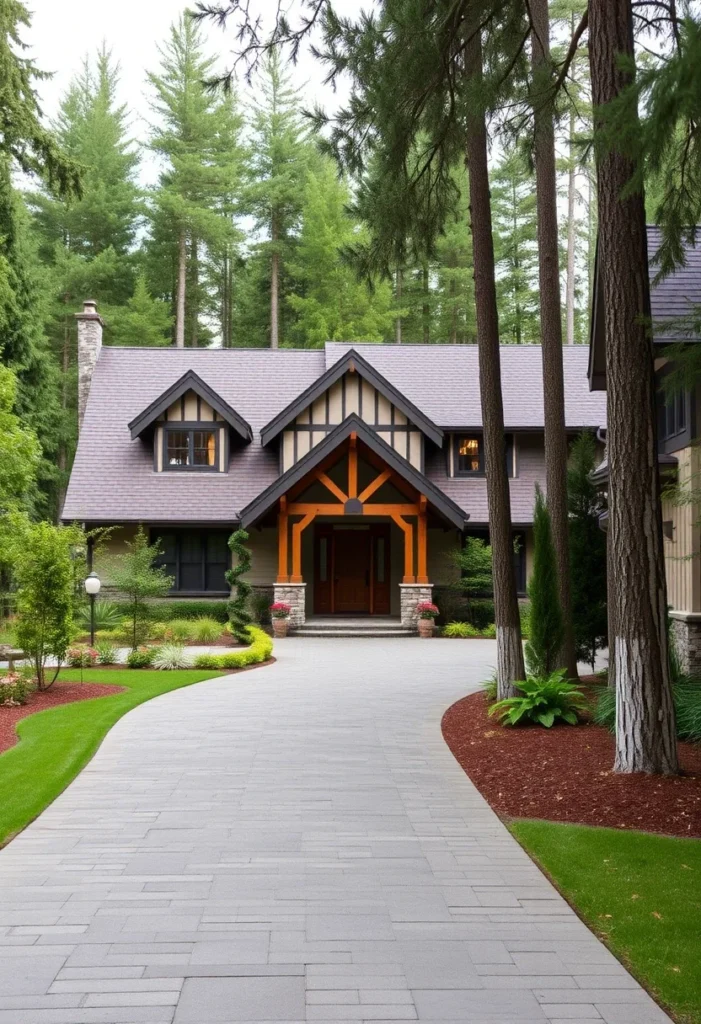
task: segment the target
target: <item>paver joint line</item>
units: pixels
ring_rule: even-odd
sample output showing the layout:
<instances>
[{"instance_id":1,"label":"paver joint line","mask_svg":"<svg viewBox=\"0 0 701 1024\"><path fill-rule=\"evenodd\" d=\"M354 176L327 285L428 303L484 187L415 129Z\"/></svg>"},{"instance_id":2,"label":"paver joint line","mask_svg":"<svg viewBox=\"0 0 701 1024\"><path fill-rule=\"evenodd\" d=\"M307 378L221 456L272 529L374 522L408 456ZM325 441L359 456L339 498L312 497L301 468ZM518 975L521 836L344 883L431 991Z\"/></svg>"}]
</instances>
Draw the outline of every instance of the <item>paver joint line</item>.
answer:
<instances>
[{"instance_id":1,"label":"paver joint line","mask_svg":"<svg viewBox=\"0 0 701 1024\"><path fill-rule=\"evenodd\" d=\"M247 1022L423 1022L427 1024L670 1024L669 1019L579 920L520 848L462 772L443 742L439 723L444 709L490 675L496 645L487 641L427 645L417 640L287 639L276 646L277 663L265 672L213 680L167 694L134 710L115 726L88 767L45 813L0 853L0 1024L243 1024Z\"/></svg>"}]
</instances>

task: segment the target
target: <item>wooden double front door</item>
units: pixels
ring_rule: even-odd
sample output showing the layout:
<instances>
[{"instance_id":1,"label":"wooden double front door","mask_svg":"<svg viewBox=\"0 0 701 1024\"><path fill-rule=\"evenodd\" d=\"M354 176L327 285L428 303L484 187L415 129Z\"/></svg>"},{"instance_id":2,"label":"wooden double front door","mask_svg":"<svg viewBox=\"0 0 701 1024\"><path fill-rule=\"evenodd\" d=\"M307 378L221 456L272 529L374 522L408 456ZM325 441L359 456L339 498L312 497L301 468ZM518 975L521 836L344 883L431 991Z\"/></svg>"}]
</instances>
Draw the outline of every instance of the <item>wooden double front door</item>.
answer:
<instances>
[{"instance_id":1,"label":"wooden double front door","mask_svg":"<svg viewBox=\"0 0 701 1024\"><path fill-rule=\"evenodd\" d=\"M388 615L390 611L390 528L388 524L380 524L354 529L318 524L315 529L314 546L314 614L369 614Z\"/></svg>"}]
</instances>

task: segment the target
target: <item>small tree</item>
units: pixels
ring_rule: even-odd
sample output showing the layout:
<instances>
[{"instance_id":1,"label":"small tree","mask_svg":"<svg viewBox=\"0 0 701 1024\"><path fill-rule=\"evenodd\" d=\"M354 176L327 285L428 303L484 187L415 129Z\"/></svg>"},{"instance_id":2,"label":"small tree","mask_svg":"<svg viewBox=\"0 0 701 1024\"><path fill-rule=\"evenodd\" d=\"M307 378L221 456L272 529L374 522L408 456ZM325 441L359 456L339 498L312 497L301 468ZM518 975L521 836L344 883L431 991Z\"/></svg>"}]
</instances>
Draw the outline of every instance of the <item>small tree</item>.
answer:
<instances>
[{"instance_id":1,"label":"small tree","mask_svg":"<svg viewBox=\"0 0 701 1024\"><path fill-rule=\"evenodd\" d=\"M540 487L536 484L536 496L534 514L534 556L533 571L528 586L528 593L530 600L530 636L526 648L526 660L530 676L547 677L558 668L556 661L563 643L564 625L558 590L556 554L552 538L550 516Z\"/></svg>"},{"instance_id":2,"label":"small tree","mask_svg":"<svg viewBox=\"0 0 701 1024\"><path fill-rule=\"evenodd\" d=\"M572 610L577 659L590 663L594 672L597 651L607 645L607 563L606 536L599 526L599 518L605 507L603 496L592 483L590 475L596 464L596 444L592 433L584 432L573 442L568 471L568 491Z\"/></svg>"},{"instance_id":3,"label":"small tree","mask_svg":"<svg viewBox=\"0 0 701 1024\"><path fill-rule=\"evenodd\" d=\"M159 543L149 544L144 529L140 526L133 541L127 543L127 552L110 560L108 570L111 582L115 588L127 595L130 607L130 632L133 650L147 638L147 599L166 596L173 584L173 577L168 575L165 568L154 564L163 552Z\"/></svg>"},{"instance_id":4,"label":"small tree","mask_svg":"<svg viewBox=\"0 0 701 1024\"><path fill-rule=\"evenodd\" d=\"M250 549L246 546L249 536L245 530L241 529L231 535L228 542L229 547L236 559L236 564L226 572L226 580L235 591L235 596L229 601L228 608L232 633L242 644L251 644L251 638L248 632L248 627L253 621L248 609L249 598L252 592L252 588L249 582L243 578L251 569L251 556Z\"/></svg>"},{"instance_id":5,"label":"small tree","mask_svg":"<svg viewBox=\"0 0 701 1024\"><path fill-rule=\"evenodd\" d=\"M453 555L454 561L461 574L456 586L464 594L469 606L472 599L486 593L491 595L493 587L492 566L492 548L484 539L468 536L462 549Z\"/></svg>"},{"instance_id":6,"label":"small tree","mask_svg":"<svg viewBox=\"0 0 701 1024\"><path fill-rule=\"evenodd\" d=\"M55 681L72 637L74 601L74 572L70 551L83 536L76 527L64 528L42 522L35 524L26 523L14 548L13 570L17 591L16 597L18 618L16 633L18 644L32 659L38 690L48 689ZM49 680L47 671L48 658L56 658L57 665Z\"/></svg>"}]
</instances>

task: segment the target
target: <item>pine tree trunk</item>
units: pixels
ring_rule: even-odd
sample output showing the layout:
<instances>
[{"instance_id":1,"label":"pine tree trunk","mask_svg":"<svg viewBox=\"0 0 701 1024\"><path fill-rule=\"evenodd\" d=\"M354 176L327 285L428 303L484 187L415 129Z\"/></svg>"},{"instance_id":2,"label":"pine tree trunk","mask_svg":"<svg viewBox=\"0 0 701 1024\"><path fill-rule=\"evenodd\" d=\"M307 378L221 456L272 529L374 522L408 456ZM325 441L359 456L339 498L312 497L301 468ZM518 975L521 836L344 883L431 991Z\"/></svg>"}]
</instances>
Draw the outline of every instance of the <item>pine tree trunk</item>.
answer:
<instances>
[{"instance_id":1,"label":"pine tree trunk","mask_svg":"<svg viewBox=\"0 0 701 1024\"><path fill-rule=\"evenodd\" d=\"M277 249L278 236L277 221L273 214L271 225L272 254L271 267L271 310L270 343L271 350L279 348L279 253Z\"/></svg>"},{"instance_id":2,"label":"pine tree trunk","mask_svg":"<svg viewBox=\"0 0 701 1024\"><path fill-rule=\"evenodd\" d=\"M401 268L397 267L395 276L396 286L396 299L398 306L401 306L403 283L403 272ZM402 344L402 320L401 315L397 315L395 322L395 344Z\"/></svg>"},{"instance_id":3,"label":"pine tree trunk","mask_svg":"<svg viewBox=\"0 0 701 1024\"><path fill-rule=\"evenodd\" d=\"M573 345L575 340L575 250L576 228L575 218L576 196L576 173L574 149L575 114L573 109L570 114L569 125L569 162L568 185L567 260L566 291L566 340L568 345Z\"/></svg>"},{"instance_id":4,"label":"pine tree trunk","mask_svg":"<svg viewBox=\"0 0 701 1024\"><path fill-rule=\"evenodd\" d=\"M176 321L176 334L175 341L176 347L185 348L185 309L186 287L187 253L186 234L185 229L181 227L179 238L177 290Z\"/></svg>"},{"instance_id":5,"label":"pine tree trunk","mask_svg":"<svg viewBox=\"0 0 701 1024\"><path fill-rule=\"evenodd\" d=\"M422 308L423 341L425 344L430 342L430 318L429 291L429 272L428 265L424 264L422 271L422 290L424 297Z\"/></svg>"},{"instance_id":6,"label":"pine tree trunk","mask_svg":"<svg viewBox=\"0 0 701 1024\"><path fill-rule=\"evenodd\" d=\"M558 593L563 617L564 639L559 660L572 679L578 676L573 633L571 599L567 480L568 445L566 435L559 268L555 143L552 105L546 98L546 89L551 85L548 0L531 0L532 34L532 58L534 77L534 103L536 194L540 300L540 325L543 371L546 496L558 569Z\"/></svg>"},{"instance_id":7,"label":"pine tree trunk","mask_svg":"<svg viewBox=\"0 0 701 1024\"><path fill-rule=\"evenodd\" d=\"M649 329L650 307L649 278L644 199L642 192L622 196L635 168L630 158L614 149L597 150L600 272L602 276L605 325L609 464L609 509L616 686L616 744L615 771L673 773L678 770L675 719L670 682L666 630L667 601L662 539L660 488L657 455L653 347ZM589 0L589 48L592 90L596 130L597 111L611 102L630 84L630 73L621 66L621 55L634 59L631 0Z\"/></svg>"},{"instance_id":8,"label":"pine tree trunk","mask_svg":"<svg viewBox=\"0 0 701 1024\"><path fill-rule=\"evenodd\" d=\"M484 114L474 112L469 118L466 142L472 236L481 405L482 409L490 535L492 551L497 653L498 694L501 699L515 694L513 683L524 678L524 663L513 556L509 485L507 473L500 364L500 346L496 291L486 128ZM478 87L473 91L479 95L482 76L482 49L479 34L475 33L466 46L467 73Z\"/></svg>"},{"instance_id":9,"label":"pine tree trunk","mask_svg":"<svg viewBox=\"0 0 701 1024\"><path fill-rule=\"evenodd\" d=\"M191 273L192 277L191 300L191 347L198 347L198 290L199 286L198 265L198 244L197 239L193 236L191 240Z\"/></svg>"}]
</instances>

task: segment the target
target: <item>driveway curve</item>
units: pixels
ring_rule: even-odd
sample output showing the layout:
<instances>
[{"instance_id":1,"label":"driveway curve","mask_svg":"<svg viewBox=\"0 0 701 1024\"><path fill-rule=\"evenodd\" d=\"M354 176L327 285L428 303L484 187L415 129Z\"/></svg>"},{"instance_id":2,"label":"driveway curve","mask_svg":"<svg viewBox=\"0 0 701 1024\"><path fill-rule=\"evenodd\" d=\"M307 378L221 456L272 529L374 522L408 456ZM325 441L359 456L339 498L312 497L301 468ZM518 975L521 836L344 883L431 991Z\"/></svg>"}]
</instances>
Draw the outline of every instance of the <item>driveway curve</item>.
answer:
<instances>
[{"instance_id":1,"label":"driveway curve","mask_svg":"<svg viewBox=\"0 0 701 1024\"><path fill-rule=\"evenodd\" d=\"M591 1024L660 1024L669 1020L559 897L476 791L445 747L439 726L443 710L485 678L495 661L494 643L289 639L277 644L275 666L174 691L135 709L115 726L88 767L42 816L0 853L0 1024L238 1024L242 1022L412 1021L481 1024Z\"/></svg>"}]
</instances>

